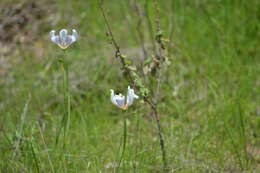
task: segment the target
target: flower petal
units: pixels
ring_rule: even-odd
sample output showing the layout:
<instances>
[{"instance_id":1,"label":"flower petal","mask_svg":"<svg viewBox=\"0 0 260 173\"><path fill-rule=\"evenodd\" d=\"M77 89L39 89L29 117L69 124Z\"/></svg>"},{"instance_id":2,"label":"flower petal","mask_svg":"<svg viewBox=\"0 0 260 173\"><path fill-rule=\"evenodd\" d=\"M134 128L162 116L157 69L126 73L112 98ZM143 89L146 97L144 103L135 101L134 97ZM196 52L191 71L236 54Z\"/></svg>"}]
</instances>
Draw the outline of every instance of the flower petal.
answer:
<instances>
[{"instance_id":1,"label":"flower petal","mask_svg":"<svg viewBox=\"0 0 260 173\"><path fill-rule=\"evenodd\" d=\"M69 32L65 29L63 29L59 32L60 40L62 41L66 41L68 33Z\"/></svg>"},{"instance_id":2,"label":"flower petal","mask_svg":"<svg viewBox=\"0 0 260 173\"><path fill-rule=\"evenodd\" d=\"M54 37L55 35L55 30L51 30L53 31L50 31L50 38Z\"/></svg>"},{"instance_id":3,"label":"flower petal","mask_svg":"<svg viewBox=\"0 0 260 173\"><path fill-rule=\"evenodd\" d=\"M117 106L121 108L125 107L125 96L121 95L115 95L114 98L115 101Z\"/></svg>"},{"instance_id":4,"label":"flower petal","mask_svg":"<svg viewBox=\"0 0 260 173\"><path fill-rule=\"evenodd\" d=\"M117 95L115 95L113 90L111 90L111 100L114 105L118 106L118 107L123 109L125 106L125 96L121 94Z\"/></svg>"},{"instance_id":5,"label":"flower petal","mask_svg":"<svg viewBox=\"0 0 260 173\"><path fill-rule=\"evenodd\" d=\"M112 89L110 89L111 95L111 102L116 105L116 103L114 99L115 93L114 95L114 90Z\"/></svg>"},{"instance_id":6,"label":"flower petal","mask_svg":"<svg viewBox=\"0 0 260 173\"><path fill-rule=\"evenodd\" d=\"M72 37L76 40L74 41L73 41L74 43L78 38L78 33L74 28L72 31Z\"/></svg>"},{"instance_id":7,"label":"flower petal","mask_svg":"<svg viewBox=\"0 0 260 173\"><path fill-rule=\"evenodd\" d=\"M66 45L69 46L76 41L76 40L75 36L71 35L69 35L67 36Z\"/></svg>"},{"instance_id":8,"label":"flower petal","mask_svg":"<svg viewBox=\"0 0 260 173\"><path fill-rule=\"evenodd\" d=\"M134 99L138 99L139 97L135 94L133 89L130 88L130 86L128 86L128 90L127 95L126 105L127 107L133 104Z\"/></svg>"}]
</instances>

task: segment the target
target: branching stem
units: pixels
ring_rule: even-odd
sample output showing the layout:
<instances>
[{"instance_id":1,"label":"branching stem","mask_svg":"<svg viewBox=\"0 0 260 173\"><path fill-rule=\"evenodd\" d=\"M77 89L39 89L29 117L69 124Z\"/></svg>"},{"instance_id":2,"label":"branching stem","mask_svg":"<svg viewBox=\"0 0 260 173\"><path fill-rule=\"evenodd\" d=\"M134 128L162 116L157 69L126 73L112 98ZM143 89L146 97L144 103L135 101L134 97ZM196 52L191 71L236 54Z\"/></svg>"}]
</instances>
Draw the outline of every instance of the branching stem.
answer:
<instances>
[{"instance_id":1,"label":"branching stem","mask_svg":"<svg viewBox=\"0 0 260 173\"><path fill-rule=\"evenodd\" d=\"M125 56L121 54L120 48L115 39L112 32L110 25L108 21L101 3L100 4L100 8L106 24L108 31L107 33L111 40L111 42L115 49L115 57L119 59L122 65L122 69L125 73L129 80L132 84L135 84L135 81L133 76L132 75L132 74L128 67L127 69L127 64L125 60ZM159 139L160 141L160 147L162 154L162 159L164 166L165 171L167 167L166 151L162 128L160 122L159 114L158 114L156 105L149 96L145 96L144 99L144 100L149 106L152 112L152 114L151 114L155 120L157 125ZM139 89L141 88L136 88Z\"/></svg>"}]
</instances>

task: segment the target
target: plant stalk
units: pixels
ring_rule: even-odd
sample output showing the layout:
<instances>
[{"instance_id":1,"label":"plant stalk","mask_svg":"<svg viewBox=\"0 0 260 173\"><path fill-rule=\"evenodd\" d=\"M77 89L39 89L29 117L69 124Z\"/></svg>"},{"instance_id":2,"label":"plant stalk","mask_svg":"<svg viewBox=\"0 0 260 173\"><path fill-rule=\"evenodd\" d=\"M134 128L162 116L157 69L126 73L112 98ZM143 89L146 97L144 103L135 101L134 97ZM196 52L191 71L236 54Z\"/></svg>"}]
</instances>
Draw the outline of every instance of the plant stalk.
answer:
<instances>
[{"instance_id":1,"label":"plant stalk","mask_svg":"<svg viewBox=\"0 0 260 173\"><path fill-rule=\"evenodd\" d=\"M160 146L162 157L162 159L164 166L165 171L167 168L167 162L166 155L165 142L162 129L160 121L159 114L158 114L156 106L148 100L145 99L146 101L149 105L152 111L153 118L155 119L158 131L158 134L160 142Z\"/></svg>"},{"instance_id":2,"label":"plant stalk","mask_svg":"<svg viewBox=\"0 0 260 173\"><path fill-rule=\"evenodd\" d=\"M64 101L63 99L64 105L64 109L65 111L62 119L60 128L56 138L56 145L57 145L59 140L60 134L63 130L64 140L64 144L63 148L64 146L65 148L66 138L70 125L71 113L71 100L70 91L69 84L70 86L69 79L69 65L65 60L64 58L65 52L64 50L63 55L59 60L60 64L61 62L61 67L63 74L63 89Z\"/></svg>"},{"instance_id":3,"label":"plant stalk","mask_svg":"<svg viewBox=\"0 0 260 173\"><path fill-rule=\"evenodd\" d=\"M66 113L66 115L64 127L65 127L64 130L64 137L66 140L66 136L68 132L70 126L71 110L71 102L70 97L69 80L69 67L68 62L67 64L63 58L62 64L63 70L63 81L64 97L64 101Z\"/></svg>"},{"instance_id":4,"label":"plant stalk","mask_svg":"<svg viewBox=\"0 0 260 173\"><path fill-rule=\"evenodd\" d=\"M127 128L126 119L124 119L124 124L123 139L123 146L121 155L119 161L118 165L117 170L118 173L119 171L118 170L120 170L121 163L123 160L123 159L125 152L126 145L127 139Z\"/></svg>"}]
</instances>

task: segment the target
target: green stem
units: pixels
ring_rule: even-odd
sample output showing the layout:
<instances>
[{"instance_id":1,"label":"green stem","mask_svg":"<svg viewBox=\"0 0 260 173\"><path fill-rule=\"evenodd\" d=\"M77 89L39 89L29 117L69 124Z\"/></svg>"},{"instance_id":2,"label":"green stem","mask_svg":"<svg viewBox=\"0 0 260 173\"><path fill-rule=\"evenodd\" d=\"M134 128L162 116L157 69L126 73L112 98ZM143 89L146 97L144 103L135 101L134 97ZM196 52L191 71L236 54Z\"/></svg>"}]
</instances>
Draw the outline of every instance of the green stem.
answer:
<instances>
[{"instance_id":1,"label":"green stem","mask_svg":"<svg viewBox=\"0 0 260 173\"><path fill-rule=\"evenodd\" d=\"M66 136L69 129L70 123L70 115L71 111L70 106L71 108L70 98L69 81L69 69L68 65L65 61L65 60L62 61L63 73L63 81L64 97L64 101L66 113L66 115L64 127L65 127L64 130L64 139L65 137L64 141L66 138Z\"/></svg>"},{"instance_id":2,"label":"green stem","mask_svg":"<svg viewBox=\"0 0 260 173\"><path fill-rule=\"evenodd\" d=\"M120 167L121 163L123 160L123 159L125 152L126 145L127 139L127 130L126 117L124 120L124 125L123 140L123 146L121 155L119 161L117 169L116 173L117 172L119 172Z\"/></svg>"},{"instance_id":3,"label":"green stem","mask_svg":"<svg viewBox=\"0 0 260 173\"><path fill-rule=\"evenodd\" d=\"M140 132L140 118L139 120L140 115L138 114L137 113L135 117L136 119L136 123L135 136L134 138L136 139L135 142L136 140L135 145L135 158L133 166L134 172L134 173L138 172L138 168L136 167L139 165L135 164L138 162L138 153L139 147L141 143L140 139L141 139L139 134Z\"/></svg>"},{"instance_id":4,"label":"green stem","mask_svg":"<svg viewBox=\"0 0 260 173\"><path fill-rule=\"evenodd\" d=\"M64 50L63 56L59 59L63 73L63 85L64 103L64 109L65 111L62 120L60 128L58 134L56 138L56 146L58 143L60 134L63 130L64 134L64 146L65 148L66 137L70 126L71 110L71 102L69 85L69 67L68 63L67 63L64 58L65 52Z\"/></svg>"},{"instance_id":5,"label":"green stem","mask_svg":"<svg viewBox=\"0 0 260 173\"><path fill-rule=\"evenodd\" d=\"M40 173L39 163L37 158L36 155L32 142L31 140L30 142L30 146L33 157L34 162L36 167L37 173Z\"/></svg>"}]
</instances>

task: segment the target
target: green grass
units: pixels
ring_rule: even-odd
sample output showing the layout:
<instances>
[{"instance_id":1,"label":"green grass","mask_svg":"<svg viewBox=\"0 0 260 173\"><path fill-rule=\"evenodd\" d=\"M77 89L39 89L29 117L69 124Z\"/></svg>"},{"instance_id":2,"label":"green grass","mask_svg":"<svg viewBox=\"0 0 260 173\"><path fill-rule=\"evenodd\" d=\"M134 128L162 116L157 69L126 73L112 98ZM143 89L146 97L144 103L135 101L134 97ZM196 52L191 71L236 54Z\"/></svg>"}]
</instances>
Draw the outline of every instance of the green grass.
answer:
<instances>
[{"instance_id":1,"label":"green grass","mask_svg":"<svg viewBox=\"0 0 260 173\"><path fill-rule=\"evenodd\" d=\"M60 0L53 4L54 11L50 15L52 20L58 16L58 22L53 26L44 26L35 42L30 45L17 45L18 54L6 56L9 66L2 69L7 71L0 77L0 172L114 172L121 156L125 133L127 135L124 155L119 172L162 172L161 154L156 125L150 115L149 107L139 100L125 113L110 103L110 88L124 93L129 84L122 74L119 61L114 58L114 51L106 36L106 28L97 1L65 1ZM162 82L158 102L158 107L166 142L168 165L172 172L260 172L260 121L259 76L260 72L259 47L259 11L260 3L256 0L206 0L202 1L176 0L159 1L162 28L166 37L170 37L169 58L171 63L161 77ZM115 37L125 54L137 64L140 60L142 53L137 30L138 18L132 0L120 1L104 1L104 8ZM66 52L66 59L70 65L71 113L69 130L65 139L61 138L57 145L56 138L65 110L63 100L63 74L58 59L63 52L48 39L50 29L58 30L62 28L77 29L81 39ZM141 27L144 32L146 46L150 48L152 44L147 25L144 20ZM155 11L153 2L148 0L148 9L154 30ZM142 9L146 1L142 0L136 3ZM125 117L127 132L124 132L124 121ZM65 142L66 148L62 147Z\"/></svg>"}]
</instances>

